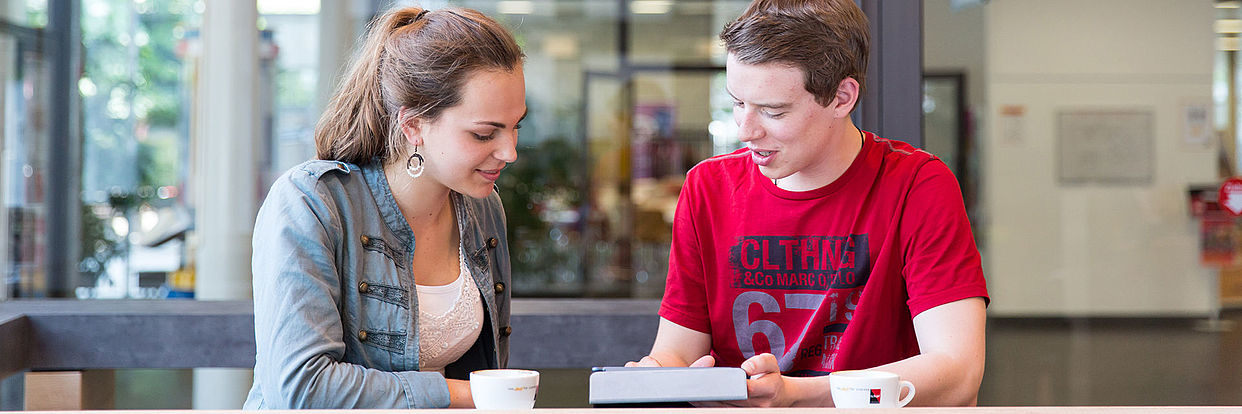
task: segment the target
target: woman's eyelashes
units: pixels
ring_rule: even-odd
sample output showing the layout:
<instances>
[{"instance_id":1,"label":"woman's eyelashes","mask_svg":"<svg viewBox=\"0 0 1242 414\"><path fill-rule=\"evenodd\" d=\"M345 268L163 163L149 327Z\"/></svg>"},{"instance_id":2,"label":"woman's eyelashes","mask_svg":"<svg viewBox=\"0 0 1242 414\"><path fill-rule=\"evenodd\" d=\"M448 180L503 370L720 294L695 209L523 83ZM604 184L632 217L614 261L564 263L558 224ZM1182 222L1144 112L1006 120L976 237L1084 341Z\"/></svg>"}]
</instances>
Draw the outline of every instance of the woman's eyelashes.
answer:
<instances>
[{"instance_id":1,"label":"woman's eyelashes","mask_svg":"<svg viewBox=\"0 0 1242 414\"><path fill-rule=\"evenodd\" d=\"M471 133L477 140L482 141L488 141L494 138L496 134L500 129L494 129L486 134L488 135L471 132ZM514 125L514 130L520 130L522 126L521 124Z\"/></svg>"},{"instance_id":2,"label":"woman's eyelashes","mask_svg":"<svg viewBox=\"0 0 1242 414\"><path fill-rule=\"evenodd\" d=\"M500 130L499 128L493 128L484 134L472 132L476 139L480 141L489 141L493 139Z\"/></svg>"}]
</instances>

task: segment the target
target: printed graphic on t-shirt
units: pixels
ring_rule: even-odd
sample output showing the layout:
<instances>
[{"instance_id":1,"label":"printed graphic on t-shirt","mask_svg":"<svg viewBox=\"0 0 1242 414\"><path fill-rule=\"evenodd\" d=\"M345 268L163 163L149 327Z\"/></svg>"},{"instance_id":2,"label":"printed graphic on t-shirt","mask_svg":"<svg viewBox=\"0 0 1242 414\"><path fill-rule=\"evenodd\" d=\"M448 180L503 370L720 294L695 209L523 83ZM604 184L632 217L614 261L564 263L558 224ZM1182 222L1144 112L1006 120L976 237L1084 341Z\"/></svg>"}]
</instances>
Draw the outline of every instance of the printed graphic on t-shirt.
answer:
<instances>
[{"instance_id":1,"label":"printed graphic on t-shirt","mask_svg":"<svg viewBox=\"0 0 1242 414\"><path fill-rule=\"evenodd\" d=\"M847 289L864 285L870 268L866 234L841 237L809 236L748 236L740 238L738 244L731 248L729 262L735 273L732 286L736 288L747 288L827 291L833 289Z\"/></svg>"},{"instance_id":2,"label":"printed graphic on t-shirt","mask_svg":"<svg viewBox=\"0 0 1242 414\"><path fill-rule=\"evenodd\" d=\"M835 353L870 274L870 261L867 233L845 236L748 236L739 238L737 244L730 249L730 263L734 273L732 287L739 289L732 306L732 316L738 347L746 359L762 351L772 352L777 358L782 372L791 375L813 376L826 374L834 370ZM751 317L751 305L759 305L760 312L756 318ZM769 349L755 348L766 340ZM787 338L794 341L787 347Z\"/></svg>"}]
</instances>

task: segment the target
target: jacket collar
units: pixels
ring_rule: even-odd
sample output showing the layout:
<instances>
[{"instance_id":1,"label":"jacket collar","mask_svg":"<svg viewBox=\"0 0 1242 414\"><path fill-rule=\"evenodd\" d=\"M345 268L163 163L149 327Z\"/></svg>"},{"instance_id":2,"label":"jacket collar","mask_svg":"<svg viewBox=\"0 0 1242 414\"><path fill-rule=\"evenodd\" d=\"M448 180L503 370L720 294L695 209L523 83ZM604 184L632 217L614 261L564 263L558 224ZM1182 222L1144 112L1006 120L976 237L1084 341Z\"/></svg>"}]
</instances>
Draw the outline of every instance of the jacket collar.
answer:
<instances>
[{"instance_id":1,"label":"jacket collar","mask_svg":"<svg viewBox=\"0 0 1242 414\"><path fill-rule=\"evenodd\" d=\"M389 229L408 252L413 250L414 235L396 202L389 183L383 171L382 162L376 159L360 167L367 185L371 189L383 220ZM486 257L477 257L486 249L474 224L477 216L476 203L456 192L450 191L450 198L453 204L462 241L469 263L486 270ZM478 262L484 260L483 264Z\"/></svg>"},{"instance_id":2,"label":"jacket collar","mask_svg":"<svg viewBox=\"0 0 1242 414\"><path fill-rule=\"evenodd\" d=\"M376 159L360 167L368 186L372 191L376 203L383 220L391 232L398 238L400 243L409 251L413 240L413 233L400 210L392 193L391 188L384 173L381 162Z\"/></svg>"}]
</instances>

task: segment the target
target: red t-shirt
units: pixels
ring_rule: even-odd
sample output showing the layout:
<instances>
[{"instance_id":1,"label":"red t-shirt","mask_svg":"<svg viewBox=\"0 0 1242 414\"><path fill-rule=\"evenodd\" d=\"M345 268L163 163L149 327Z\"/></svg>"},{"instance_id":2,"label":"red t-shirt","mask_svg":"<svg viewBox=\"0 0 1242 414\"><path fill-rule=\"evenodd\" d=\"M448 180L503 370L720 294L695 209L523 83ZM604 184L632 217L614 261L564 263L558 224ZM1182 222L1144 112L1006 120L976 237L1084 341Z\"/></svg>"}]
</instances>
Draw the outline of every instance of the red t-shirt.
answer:
<instances>
[{"instance_id":1,"label":"red t-shirt","mask_svg":"<svg viewBox=\"0 0 1242 414\"><path fill-rule=\"evenodd\" d=\"M704 160L690 171L679 198L674 224L667 284L659 315L677 324L712 336L711 348L719 366L738 366L748 357L768 351L777 356L783 374L798 376L824 375L835 370L871 368L919 354L912 318L922 311L961 299L987 296L985 280L957 182L946 165L933 155L906 144L866 133L860 153L840 178L825 187L803 192L781 190L759 172L746 149Z\"/></svg>"}]
</instances>

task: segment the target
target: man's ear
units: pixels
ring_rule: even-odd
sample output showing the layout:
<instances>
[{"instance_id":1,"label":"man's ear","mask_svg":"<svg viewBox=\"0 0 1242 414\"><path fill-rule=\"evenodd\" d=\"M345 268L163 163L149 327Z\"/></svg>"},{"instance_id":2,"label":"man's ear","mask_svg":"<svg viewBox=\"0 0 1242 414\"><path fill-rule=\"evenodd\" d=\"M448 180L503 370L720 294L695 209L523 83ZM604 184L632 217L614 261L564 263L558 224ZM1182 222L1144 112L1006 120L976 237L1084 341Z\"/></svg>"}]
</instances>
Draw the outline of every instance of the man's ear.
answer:
<instances>
[{"instance_id":1,"label":"man's ear","mask_svg":"<svg viewBox=\"0 0 1242 414\"><path fill-rule=\"evenodd\" d=\"M834 111L834 115L838 118L848 117L854 108L860 96L860 86L857 80L851 77L845 77L838 85L834 99L830 105Z\"/></svg>"}]
</instances>

